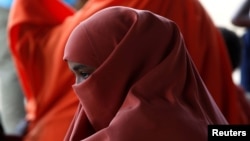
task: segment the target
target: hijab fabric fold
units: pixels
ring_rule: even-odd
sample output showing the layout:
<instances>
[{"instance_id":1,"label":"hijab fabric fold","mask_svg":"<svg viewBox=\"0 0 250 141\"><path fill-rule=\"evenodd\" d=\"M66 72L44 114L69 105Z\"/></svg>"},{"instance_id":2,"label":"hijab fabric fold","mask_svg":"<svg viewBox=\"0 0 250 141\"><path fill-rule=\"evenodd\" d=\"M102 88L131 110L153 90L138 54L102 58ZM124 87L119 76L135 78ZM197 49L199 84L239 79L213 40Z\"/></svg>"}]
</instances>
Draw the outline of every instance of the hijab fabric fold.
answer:
<instances>
[{"instance_id":1,"label":"hijab fabric fold","mask_svg":"<svg viewBox=\"0 0 250 141\"><path fill-rule=\"evenodd\" d=\"M117 5L132 7L138 9L145 9L172 20L177 24L184 37L186 46L203 80L218 106L230 124L250 124L250 118L248 115L250 109L248 104L244 108L242 103L246 103L246 99L242 93L238 94L238 91L232 80L231 75L232 71L227 53L226 47L222 37L208 14L198 0L159 0L155 1L149 0L88 0L84 6L79 11L75 11L61 0L14 0L10 11L8 23L8 36L10 49L20 82L26 98L26 102L27 120L29 120L29 127L24 141L61 141L65 133L78 105L78 100L75 96L71 86L74 81L74 77L68 68L67 64L62 60L64 48L69 35L75 26L98 11L104 8Z\"/></svg>"},{"instance_id":2,"label":"hijab fabric fold","mask_svg":"<svg viewBox=\"0 0 250 141\"><path fill-rule=\"evenodd\" d=\"M76 62L91 66L97 68L87 80L78 84L73 85L74 90L80 101L79 109L71 126L65 140L82 140L86 141L103 140L115 141L162 140L196 140L198 141L207 139L207 125L212 124L227 124L227 122L207 90L196 69L186 49L182 35L174 22L151 12L146 10L138 10L126 7L117 6L104 9L98 12L91 17L80 23L72 32L67 42L64 56L64 60Z\"/></svg>"}]
</instances>

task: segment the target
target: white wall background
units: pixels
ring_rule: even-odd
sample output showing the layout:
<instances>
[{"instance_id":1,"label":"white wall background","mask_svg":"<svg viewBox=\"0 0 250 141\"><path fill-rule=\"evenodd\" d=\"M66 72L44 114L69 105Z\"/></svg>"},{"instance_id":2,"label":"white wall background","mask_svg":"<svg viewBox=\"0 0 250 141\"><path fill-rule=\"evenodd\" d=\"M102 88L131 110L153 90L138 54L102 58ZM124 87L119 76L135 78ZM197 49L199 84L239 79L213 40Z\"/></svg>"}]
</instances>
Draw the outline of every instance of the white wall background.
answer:
<instances>
[{"instance_id":1,"label":"white wall background","mask_svg":"<svg viewBox=\"0 0 250 141\"><path fill-rule=\"evenodd\" d=\"M223 26L227 27L233 30L237 30L235 31L240 34L242 29L242 28L237 27L232 25L231 22L231 20L233 16L236 12L240 6L245 0L199 0L206 9L207 10L214 21L216 25Z\"/></svg>"},{"instance_id":2,"label":"white wall background","mask_svg":"<svg viewBox=\"0 0 250 141\"><path fill-rule=\"evenodd\" d=\"M215 23L215 24L219 26L223 26L228 28L234 31L239 35L242 35L245 29L232 25L231 20L234 15L240 6L245 0L199 0L208 12ZM234 80L236 84L238 84L240 80L239 76L240 74L239 70L237 70L232 74L233 80Z\"/></svg>"}]
</instances>

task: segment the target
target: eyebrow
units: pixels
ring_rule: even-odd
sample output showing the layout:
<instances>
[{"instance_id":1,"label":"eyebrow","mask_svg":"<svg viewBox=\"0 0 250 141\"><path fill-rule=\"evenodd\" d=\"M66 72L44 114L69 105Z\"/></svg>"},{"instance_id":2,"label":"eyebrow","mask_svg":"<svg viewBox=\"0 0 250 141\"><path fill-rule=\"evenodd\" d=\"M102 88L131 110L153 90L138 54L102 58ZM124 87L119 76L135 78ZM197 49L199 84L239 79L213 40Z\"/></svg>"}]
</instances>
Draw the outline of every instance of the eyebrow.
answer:
<instances>
[{"instance_id":1,"label":"eyebrow","mask_svg":"<svg viewBox=\"0 0 250 141\"><path fill-rule=\"evenodd\" d=\"M78 71L76 70L87 68L87 66L83 65L82 65L78 64L80 65L75 65L73 68L74 71Z\"/></svg>"}]
</instances>

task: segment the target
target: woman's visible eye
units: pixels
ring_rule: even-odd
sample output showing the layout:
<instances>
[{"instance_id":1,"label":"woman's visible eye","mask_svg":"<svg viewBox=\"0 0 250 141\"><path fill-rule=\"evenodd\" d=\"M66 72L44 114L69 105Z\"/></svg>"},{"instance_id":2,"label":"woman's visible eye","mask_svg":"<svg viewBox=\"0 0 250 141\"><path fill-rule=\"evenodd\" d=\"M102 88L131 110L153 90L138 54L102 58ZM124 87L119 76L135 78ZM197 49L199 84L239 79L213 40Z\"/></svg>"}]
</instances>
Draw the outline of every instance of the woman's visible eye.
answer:
<instances>
[{"instance_id":1,"label":"woman's visible eye","mask_svg":"<svg viewBox=\"0 0 250 141\"><path fill-rule=\"evenodd\" d=\"M90 75L92 73L83 72L79 72L79 74L83 79L87 79Z\"/></svg>"},{"instance_id":2,"label":"woman's visible eye","mask_svg":"<svg viewBox=\"0 0 250 141\"><path fill-rule=\"evenodd\" d=\"M87 66L79 63L68 61L68 65L71 70L75 75L76 79L76 84L80 83L86 80L95 70L95 68L93 67Z\"/></svg>"},{"instance_id":3,"label":"woman's visible eye","mask_svg":"<svg viewBox=\"0 0 250 141\"><path fill-rule=\"evenodd\" d=\"M80 82L84 81L92 74L93 70L85 69L78 69L80 70L76 71L75 75L76 73L76 83L80 83Z\"/></svg>"}]
</instances>

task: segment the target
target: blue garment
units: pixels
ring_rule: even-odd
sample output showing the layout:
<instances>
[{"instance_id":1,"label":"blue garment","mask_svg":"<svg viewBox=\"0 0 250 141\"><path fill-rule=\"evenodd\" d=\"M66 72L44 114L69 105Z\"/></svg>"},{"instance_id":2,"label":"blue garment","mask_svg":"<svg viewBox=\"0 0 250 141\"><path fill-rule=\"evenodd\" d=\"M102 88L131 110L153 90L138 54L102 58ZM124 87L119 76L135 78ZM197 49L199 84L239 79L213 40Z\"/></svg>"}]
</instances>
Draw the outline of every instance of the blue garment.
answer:
<instances>
[{"instance_id":1,"label":"blue garment","mask_svg":"<svg viewBox=\"0 0 250 141\"><path fill-rule=\"evenodd\" d=\"M250 29L247 29L245 34L243 36L243 46L242 50L241 67L241 78L240 85L246 90L244 91L250 92Z\"/></svg>"},{"instance_id":2,"label":"blue garment","mask_svg":"<svg viewBox=\"0 0 250 141\"><path fill-rule=\"evenodd\" d=\"M63 0L65 3L71 5L69 6L74 6L76 4L77 0Z\"/></svg>"},{"instance_id":3,"label":"blue garment","mask_svg":"<svg viewBox=\"0 0 250 141\"><path fill-rule=\"evenodd\" d=\"M13 0L0 0L0 7L8 9L11 7ZM76 4L77 0L63 0L63 2L66 2L64 3L71 5L69 6L74 6Z\"/></svg>"},{"instance_id":4,"label":"blue garment","mask_svg":"<svg viewBox=\"0 0 250 141\"><path fill-rule=\"evenodd\" d=\"M8 9L10 8L13 1L14 0L0 0L0 7Z\"/></svg>"}]
</instances>

